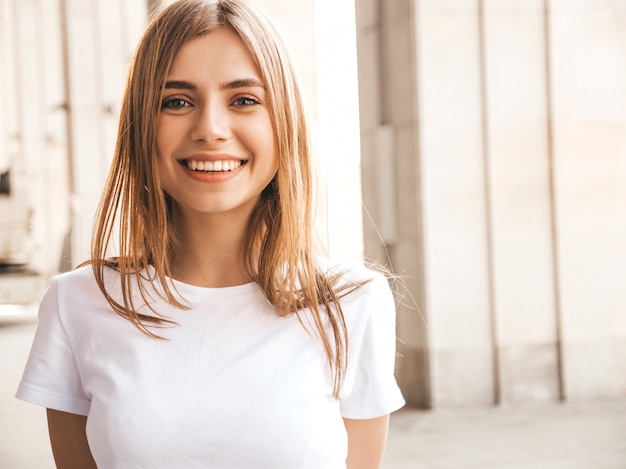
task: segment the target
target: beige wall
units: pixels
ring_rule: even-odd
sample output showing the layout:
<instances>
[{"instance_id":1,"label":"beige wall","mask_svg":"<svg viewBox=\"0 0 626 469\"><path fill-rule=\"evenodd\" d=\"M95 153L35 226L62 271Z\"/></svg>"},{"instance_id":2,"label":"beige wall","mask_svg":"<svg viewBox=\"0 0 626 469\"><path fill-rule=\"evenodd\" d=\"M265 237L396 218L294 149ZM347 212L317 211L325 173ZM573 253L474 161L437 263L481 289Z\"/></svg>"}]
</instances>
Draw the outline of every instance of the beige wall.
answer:
<instances>
[{"instance_id":1,"label":"beige wall","mask_svg":"<svg viewBox=\"0 0 626 469\"><path fill-rule=\"evenodd\" d=\"M33 269L48 275L81 262L89 256L89 240L93 218L115 143L119 105L128 61L146 18L146 0L26 0L22 1L0 0L0 47L7 66L2 68L0 75L6 95L11 102L11 106L4 106L0 127L3 145L9 159L17 159L26 169L30 193L34 200L36 250L32 265Z\"/></svg>"},{"instance_id":2,"label":"beige wall","mask_svg":"<svg viewBox=\"0 0 626 469\"><path fill-rule=\"evenodd\" d=\"M504 6L496 1L485 2L483 21L484 41L484 105L486 140L485 161L487 165L489 222L492 235L490 240L492 277L494 336L498 358L498 375L502 401L545 400L559 398L559 350L557 346L559 317L556 300L553 234L551 223L553 218L551 160L548 121L548 86L546 70L547 53L545 35L545 21L542 1L514 2Z\"/></svg>"},{"instance_id":3,"label":"beige wall","mask_svg":"<svg viewBox=\"0 0 626 469\"><path fill-rule=\"evenodd\" d=\"M515 0L357 0L361 92L364 199L377 222L387 223L379 208L389 197L374 175L379 153L366 143L391 128L395 176L398 237L385 243L396 272L404 276L412 297L405 298L399 309L399 376L410 403L426 407L626 396L626 289L626 188L626 43L622 26L626 14L621 1ZM366 254L380 258L385 252L376 232L365 225Z\"/></svg>"},{"instance_id":4,"label":"beige wall","mask_svg":"<svg viewBox=\"0 0 626 469\"><path fill-rule=\"evenodd\" d=\"M385 264L403 278L395 286L398 295L399 311L397 320L398 344L397 376L408 402L424 407L431 406L429 347L425 313L424 262L422 212L418 200L418 189L422 184L418 155L419 151L419 129L416 97L418 90L414 64L417 45L415 41L413 11L409 1L399 0L379 4L376 0L358 0L357 5L357 22L361 119L362 163L365 253L366 257Z\"/></svg>"},{"instance_id":5,"label":"beige wall","mask_svg":"<svg viewBox=\"0 0 626 469\"><path fill-rule=\"evenodd\" d=\"M65 4L67 62L65 72L69 105L68 152L72 166L71 205L72 210L71 237L71 257L73 265L89 258L90 241L93 219L106 177L115 146L120 105L128 63L146 22L146 0L91 0L60 0L61 5Z\"/></svg>"},{"instance_id":6,"label":"beige wall","mask_svg":"<svg viewBox=\"0 0 626 469\"><path fill-rule=\"evenodd\" d=\"M623 1L594 2L587 0L572 6L565 0L553 1L554 19L551 30L553 49L552 75L554 80L553 91L555 187L557 205L558 239L563 339L565 388L568 393L581 398L626 395L626 290L623 283L626 278L626 82L626 32L623 27L626 16Z\"/></svg>"},{"instance_id":7,"label":"beige wall","mask_svg":"<svg viewBox=\"0 0 626 469\"><path fill-rule=\"evenodd\" d=\"M49 275L58 268L63 242L69 221L68 198L68 170L66 154L66 146L64 100L61 50L60 14L57 2L12 1L2 0L0 4L0 53L3 58L3 65L0 69L0 87L4 90L5 103L0 111L0 159L17 171L12 174L12 183L21 186L26 185L30 205L36 208L32 224L34 247L33 267Z\"/></svg>"}]
</instances>

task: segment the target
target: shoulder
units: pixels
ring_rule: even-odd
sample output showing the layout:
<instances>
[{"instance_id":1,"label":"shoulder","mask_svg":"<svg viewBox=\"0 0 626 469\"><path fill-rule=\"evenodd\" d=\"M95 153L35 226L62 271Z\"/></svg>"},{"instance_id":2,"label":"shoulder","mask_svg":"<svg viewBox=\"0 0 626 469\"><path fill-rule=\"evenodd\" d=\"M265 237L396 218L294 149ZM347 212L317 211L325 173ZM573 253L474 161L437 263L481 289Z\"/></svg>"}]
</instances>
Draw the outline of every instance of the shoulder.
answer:
<instances>
[{"instance_id":1,"label":"shoulder","mask_svg":"<svg viewBox=\"0 0 626 469\"><path fill-rule=\"evenodd\" d=\"M52 306L59 311L62 317L82 311L96 309L108 309L106 298L95 276L92 265L85 265L70 271L59 274L53 277L42 301L42 306ZM105 267L103 273L103 286L107 293L117 300L122 298L121 293L121 285L119 273L113 269Z\"/></svg>"},{"instance_id":2,"label":"shoulder","mask_svg":"<svg viewBox=\"0 0 626 469\"><path fill-rule=\"evenodd\" d=\"M335 288L340 294L342 305L348 303L364 301L378 303L386 306L386 308L393 307L393 296L387 276L381 272L368 267L363 262L337 260L324 258L320 262L321 268L327 277L336 279L336 283Z\"/></svg>"},{"instance_id":3,"label":"shoulder","mask_svg":"<svg viewBox=\"0 0 626 469\"><path fill-rule=\"evenodd\" d=\"M367 282L385 277L382 273L366 266L362 261L358 261L332 258L323 257L319 257L317 261L321 271L326 275L330 277L340 276L340 281L348 283L352 282L357 283Z\"/></svg>"},{"instance_id":4,"label":"shoulder","mask_svg":"<svg viewBox=\"0 0 626 469\"><path fill-rule=\"evenodd\" d=\"M84 265L73 270L56 275L52 280L51 285L56 285L60 290L87 293L100 290L95 277L92 265ZM108 288L119 283L119 273L112 268L104 267L104 277L105 287Z\"/></svg>"}]
</instances>

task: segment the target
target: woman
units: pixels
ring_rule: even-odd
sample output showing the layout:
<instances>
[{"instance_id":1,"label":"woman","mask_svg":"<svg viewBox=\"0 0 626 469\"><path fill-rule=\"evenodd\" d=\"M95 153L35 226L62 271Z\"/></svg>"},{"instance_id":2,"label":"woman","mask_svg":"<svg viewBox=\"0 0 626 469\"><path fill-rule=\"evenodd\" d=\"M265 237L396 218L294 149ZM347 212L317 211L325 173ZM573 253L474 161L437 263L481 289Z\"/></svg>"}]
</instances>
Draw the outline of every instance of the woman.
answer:
<instances>
[{"instance_id":1,"label":"woman","mask_svg":"<svg viewBox=\"0 0 626 469\"><path fill-rule=\"evenodd\" d=\"M59 468L93 467L110 468L380 468L390 413L404 404L394 379L394 302L385 278L364 268L334 265L314 254L311 217L312 183L309 141L299 87L282 42L263 16L242 0L181 0L166 9L150 23L135 55L124 96L116 152L98 214L90 264L54 278L40 306L40 322L17 397L46 407L54 458ZM107 258L114 237L119 236L119 255Z\"/></svg>"}]
</instances>

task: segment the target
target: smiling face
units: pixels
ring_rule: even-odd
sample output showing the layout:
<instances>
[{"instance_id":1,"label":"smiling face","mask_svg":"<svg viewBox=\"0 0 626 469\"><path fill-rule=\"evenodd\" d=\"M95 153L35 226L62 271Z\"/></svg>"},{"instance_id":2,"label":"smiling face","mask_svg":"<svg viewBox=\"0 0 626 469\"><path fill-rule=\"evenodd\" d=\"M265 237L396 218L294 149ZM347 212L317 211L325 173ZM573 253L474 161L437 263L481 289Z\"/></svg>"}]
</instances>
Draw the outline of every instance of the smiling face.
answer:
<instances>
[{"instance_id":1,"label":"smiling face","mask_svg":"<svg viewBox=\"0 0 626 469\"><path fill-rule=\"evenodd\" d=\"M239 36L229 27L225 26L187 42L176 55L169 71L162 97L156 137L157 159L162 187L175 201L183 216L198 214L234 213L249 218L262 192L274 176L279 166L274 131L267 101L266 89L252 56Z\"/></svg>"}]
</instances>

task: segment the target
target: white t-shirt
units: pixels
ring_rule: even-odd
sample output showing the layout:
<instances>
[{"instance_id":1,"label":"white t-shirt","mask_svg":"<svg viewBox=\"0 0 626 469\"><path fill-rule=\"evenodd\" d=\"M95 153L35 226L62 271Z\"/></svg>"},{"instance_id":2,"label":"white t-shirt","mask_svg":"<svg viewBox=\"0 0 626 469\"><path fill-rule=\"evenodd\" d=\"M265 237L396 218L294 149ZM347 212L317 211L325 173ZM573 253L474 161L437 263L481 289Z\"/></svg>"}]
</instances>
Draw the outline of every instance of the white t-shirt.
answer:
<instances>
[{"instance_id":1,"label":"white t-shirt","mask_svg":"<svg viewBox=\"0 0 626 469\"><path fill-rule=\"evenodd\" d=\"M333 397L333 382L326 355L318 339L307 332L295 316L279 317L255 283L225 288L203 288L172 281L192 309L184 310L173 307L153 293L154 309L178 324L153 330L166 340L148 337L111 309L96 284L90 266L55 277L41 303L37 332L16 397L49 408L87 416L87 438L97 465L101 469L162 468L344 469L348 443L342 417L361 419L384 415L400 408L404 402L393 375L395 354L395 312L393 298L385 278L362 268L348 271L349 280L374 279L342 300L349 336L349 360L346 378L339 401ZM106 269L106 285L115 298L120 298L119 276L113 269Z\"/></svg>"}]
</instances>

